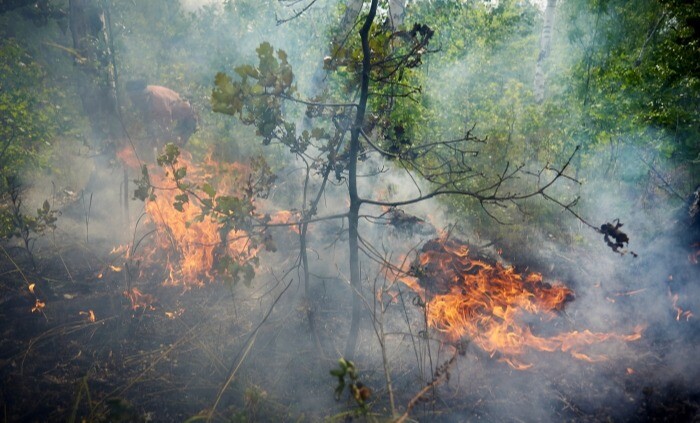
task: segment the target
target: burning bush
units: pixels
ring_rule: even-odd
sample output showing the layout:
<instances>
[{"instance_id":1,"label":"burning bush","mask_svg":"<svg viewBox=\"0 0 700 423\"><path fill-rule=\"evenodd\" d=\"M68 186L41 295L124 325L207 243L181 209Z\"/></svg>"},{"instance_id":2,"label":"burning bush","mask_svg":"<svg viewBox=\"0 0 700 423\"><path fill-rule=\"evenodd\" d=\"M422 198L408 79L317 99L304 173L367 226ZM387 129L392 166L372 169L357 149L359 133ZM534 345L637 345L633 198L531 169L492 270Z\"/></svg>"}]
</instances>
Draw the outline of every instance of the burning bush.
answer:
<instances>
[{"instance_id":1,"label":"burning bush","mask_svg":"<svg viewBox=\"0 0 700 423\"><path fill-rule=\"evenodd\" d=\"M262 159L254 159L247 165L236 163L219 163L208 156L201 165L195 165L190 155L169 143L157 161L160 167L141 165L142 178L138 181L135 196L147 202L145 208L148 218L156 226L156 242L145 256L150 258L164 253L168 274L165 284L188 287L201 286L208 281L221 280L250 282L254 276L258 252L269 240L264 227L271 217L257 211L255 200L266 196L275 179L267 165ZM135 161L126 150L121 155L126 164Z\"/></svg>"},{"instance_id":2,"label":"burning bush","mask_svg":"<svg viewBox=\"0 0 700 423\"><path fill-rule=\"evenodd\" d=\"M499 358L517 369L525 369L532 366L518 359L529 349L550 352L559 351L566 352L579 359L593 362L604 360L606 356L586 354L582 351L588 346L610 340L632 341L641 338L641 327L628 336L611 333L595 333L588 330L564 332L553 336L536 336L524 321L526 315L536 315L543 321L554 319L574 297L574 291L562 285L545 283L539 273L519 274L513 268L471 257L468 245L458 240L440 238L427 241L402 280L420 296L420 305L425 306L427 325L440 333L450 342L457 342L464 338L472 340L478 347L492 356L498 354Z\"/></svg>"}]
</instances>

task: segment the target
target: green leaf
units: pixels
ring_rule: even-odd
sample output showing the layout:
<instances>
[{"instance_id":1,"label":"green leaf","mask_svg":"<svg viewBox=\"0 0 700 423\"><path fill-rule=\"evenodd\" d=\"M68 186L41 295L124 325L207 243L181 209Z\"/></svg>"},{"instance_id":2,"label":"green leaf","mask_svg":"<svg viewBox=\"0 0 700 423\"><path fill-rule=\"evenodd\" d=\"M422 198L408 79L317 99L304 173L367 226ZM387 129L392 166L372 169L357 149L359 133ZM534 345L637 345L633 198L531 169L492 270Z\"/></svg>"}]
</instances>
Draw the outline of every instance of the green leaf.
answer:
<instances>
[{"instance_id":1,"label":"green leaf","mask_svg":"<svg viewBox=\"0 0 700 423\"><path fill-rule=\"evenodd\" d=\"M251 77L255 79L259 79L259 72L251 65L247 64L245 65L239 66L235 68L235 72L240 76L245 79L247 77Z\"/></svg>"},{"instance_id":2,"label":"green leaf","mask_svg":"<svg viewBox=\"0 0 700 423\"><path fill-rule=\"evenodd\" d=\"M202 191L203 191L210 197L214 197L216 193L216 191L212 186L211 184L207 183L205 183L202 187Z\"/></svg>"},{"instance_id":3,"label":"green leaf","mask_svg":"<svg viewBox=\"0 0 700 423\"><path fill-rule=\"evenodd\" d=\"M345 376L346 372L341 369L333 369L329 371L331 375L337 377L341 377Z\"/></svg>"},{"instance_id":4,"label":"green leaf","mask_svg":"<svg viewBox=\"0 0 700 423\"><path fill-rule=\"evenodd\" d=\"M174 175L175 181L183 179L186 175L187 171L186 167L177 168Z\"/></svg>"}]
</instances>

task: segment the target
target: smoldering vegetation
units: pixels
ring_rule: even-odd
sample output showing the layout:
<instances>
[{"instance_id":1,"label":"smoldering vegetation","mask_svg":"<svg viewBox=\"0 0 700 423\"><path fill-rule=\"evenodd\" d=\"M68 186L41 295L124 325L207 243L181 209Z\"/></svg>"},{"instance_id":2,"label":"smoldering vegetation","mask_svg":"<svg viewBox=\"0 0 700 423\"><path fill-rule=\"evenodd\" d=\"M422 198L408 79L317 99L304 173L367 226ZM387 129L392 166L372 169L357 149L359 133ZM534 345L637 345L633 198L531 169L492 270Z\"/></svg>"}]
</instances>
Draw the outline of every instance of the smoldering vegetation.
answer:
<instances>
[{"instance_id":1,"label":"smoldering vegetation","mask_svg":"<svg viewBox=\"0 0 700 423\"><path fill-rule=\"evenodd\" d=\"M602 421L694 421L700 414L700 368L697 364L700 302L700 213L695 208L693 165L679 166L633 138L656 128L627 128L628 142L601 146L589 141L564 179L549 192L567 207L536 199L517 204L485 205L473 200L438 197L396 208L363 205L359 223L362 282L358 293L350 285L347 218L337 218L311 223L304 237L310 278L305 284L298 218L322 184L320 166L307 178L307 164L279 146L262 146L258 134L235 118L212 112L210 102L214 75L257 60L255 50L264 40L287 52L302 99L323 84L343 88L336 79L317 78L331 34L344 9L333 2L320 2L284 25L277 22L302 10L302 2L183 1L180 7L165 1L142 5L112 4L111 12L121 121L128 140L115 160L102 160L74 87L79 70L63 63L72 55L29 37L59 64L49 77L64 83L67 126L80 128L59 133L46 160L58 162L37 173L28 165L22 174L26 210L41 209L45 198L60 214L55 226L32 234L31 251L16 239L2 244L0 267L0 378L0 400L6 421ZM567 8L559 9L547 70L547 100L534 104L530 84L534 76L543 9L505 3L519 25L494 27L490 38L471 33L461 54L444 47L425 57L423 97L414 103L434 112L416 119L413 135L423 143L472 130L488 142L475 144L474 174L500 175L507 163L524 163L524 173L503 189L525 190L540 182L537 171L560 168L578 141L562 127L581 112L552 104L567 90L567 72L580 59L566 36L567 26L596 18L591 14L567 22ZM469 258L522 275L542 273L541 289L564 286L574 292L550 311L519 309L511 322L503 309L484 312L511 333L523 328L546 345L485 350L479 337L452 339L448 329L428 326L432 297L424 288L427 265L440 269L441 262L417 263L426 243L449 239L469 247ZM259 169L250 163L262 154L276 176L263 196L253 201L264 223L273 223L255 249L236 244L246 233L229 232L228 255L256 259L253 279L224 277L216 271L220 226L181 217L184 213L152 200L145 202L132 198L145 163L153 184L172 188L177 166L188 163L186 180L200 187L212 179L213 188L236 196ZM182 158L166 175L156 163L154 129L127 97L126 82L138 80L176 90L197 112L197 131L181 146ZM430 191L431 185L386 156L369 152L358 165L360 196L397 203ZM347 180L332 173L317 204L318 216L335 216L348 211ZM361 296L360 337L352 360L356 373L345 372L339 395L338 373L351 323L353 293ZM429 22L444 42L457 40L460 26L430 21L430 2L409 2L407 22ZM613 252L597 227L618 220L630 243ZM56 37L56 45L70 45L70 34L52 23L40 30ZM285 110L301 129L306 125L303 106L289 104ZM473 2L476 18L496 16L498 6ZM27 37L29 21L8 26L16 38ZM460 295L478 297L465 281ZM526 64L513 51L531 51ZM166 189L153 191L159 199L169 199ZM18 10L1 17L20 21ZM542 124L545 114L561 126ZM178 232L210 236L190 239ZM530 299L535 289L520 290ZM486 291L488 301L498 293Z\"/></svg>"}]
</instances>

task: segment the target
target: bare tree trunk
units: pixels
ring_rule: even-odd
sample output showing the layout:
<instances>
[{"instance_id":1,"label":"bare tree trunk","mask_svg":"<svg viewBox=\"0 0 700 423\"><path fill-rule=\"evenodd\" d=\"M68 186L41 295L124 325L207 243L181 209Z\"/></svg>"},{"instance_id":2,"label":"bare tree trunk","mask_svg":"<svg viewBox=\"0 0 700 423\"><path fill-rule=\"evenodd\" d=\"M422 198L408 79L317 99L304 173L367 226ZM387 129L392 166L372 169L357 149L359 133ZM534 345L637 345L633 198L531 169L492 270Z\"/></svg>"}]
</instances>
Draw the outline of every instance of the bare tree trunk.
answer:
<instances>
[{"instance_id":1,"label":"bare tree trunk","mask_svg":"<svg viewBox=\"0 0 700 423\"><path fill-rule=\"evenodd\" d=\"M115 157L115 153L124 138L124 134L119 115L116 87L116 72L113 56L111 36L105 11L105 0L69 0L69 17L74 49L78 56L75 63L80 72L76 77L77 89L83 105L83 110L89 121L91 129L89 141L97 153L95 157L95 167L84 190L97 195L98 204L102 209L116 212L117 205L112 203L116 200L121 204L123 223L128 226L128 217L127 204L122 202L121 196L115 198L103 194L105 186L117 187L125 182L120 174L109 175L106 171ZM123 185L124 198L128 198L128 185Z\"/></svg>"},{"instance_id":2,"label":"bare tree trunk","mask_svg":"<svg viewBox=\"0 0 700 423\"><path fill-rule=\"evenodd\" d=\"M404 22L406 4L406 0L389 0L389 14L391 27L396 31Z\"/></svg>"},{"instance_id":3,"label":"bare tree trunk","mask_svg":"<svg viewBox=\"0 0 700 423\"><path fill-rule=\"evenodd\" d=\"M351 0L347 2L345 11L341 20L337 34L330 44L329 49L324 56L333 57L340 48L346 43L349 32L353 27L362 9L363 0ZM312 79L312 92L308 93L311 98L319 96L325 91L326 85L326 73L323 62L326 58L321 58L321 61L317 67ZM305 125L310 126L308 120Z\"/></svg>"},{"instance_id":4,"label":"bare tree trunk","mask_svg":"<svg viewBox=\"0 0 700 423\"><path fill-rule=\"evenodd\" d=\"M101 153L108 152L121 137L122 131L118 118L117 111L116 80L113 64L110 37L107 27L104 9L96 0L70 0L70 25L74 47L80 58L76 63L82 74L76 80L83 107L91 125L94 147Z\"/></svg>"},{"instance_id":5,"label":"bare tree trunk","mask_svg":"<svg viewBox=\"0 0 700 423\"><path fill-rule=\"evenodd\" d=\"M371 64L371 56L369 44L369 34L372 23L376 15L377 0L372 0L369 12L360 31L363 55L362 60L362 75L360 97L354 124L352 129L350 142L348 172L349 174L348 181L350 204L348 215L349 227L349 240L350 256L349 260L351 288L353 292L351 326L345 350L345 359L352 359L354 355L358 338L360 318L361 298L360 299L361 279L359 256L358 234L359 210L362 203L357 191L357 164L360 147L360 134L364 120L369 92L369 84Z\"/></svg>"},{"instance_id":6,"label":"bare tree trunk","mask_svg":"<svg viewBox=\"0 0 700 423\"><path fill-rule=\"evenodd\" d=\"M363 0L351 0L347 2L345 11L340 23L338 35L333 42L335 44L341 45L348 35L355 23L361 11L363 3Z\"/></svg>"},{"instance_id":7,"label":"bare tree trunk","mask_svg":"<svg viewBox=\"0 0 700 423\"><path fill-rule=\"evenodd\" d=\"M557 0L548 0L544 14L543 26L540 41L540 50L536 66L534 84L534 93L536 101L540 102L544 100L546 86L545 67L545 62L550 52L550 48L553 32Z\"/></svg>"}]
</instances>

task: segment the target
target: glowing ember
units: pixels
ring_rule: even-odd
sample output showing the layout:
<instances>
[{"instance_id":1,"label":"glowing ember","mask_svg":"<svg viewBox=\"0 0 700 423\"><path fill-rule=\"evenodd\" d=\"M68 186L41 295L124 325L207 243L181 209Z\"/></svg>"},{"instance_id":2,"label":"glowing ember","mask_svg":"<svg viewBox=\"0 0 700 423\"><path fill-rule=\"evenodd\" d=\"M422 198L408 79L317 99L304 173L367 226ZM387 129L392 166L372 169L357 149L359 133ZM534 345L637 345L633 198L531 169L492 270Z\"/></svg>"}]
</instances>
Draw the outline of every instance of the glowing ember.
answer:
<instances>
[{"instance_id":1,"label":"glowing ember","mask_svg":"<svg viewBox=\"0 0 700 423\"><path fill-rule=\"evenodd\" d=\"M185 311L185 309L184 308L180 308L174 311L167 311L165 312L165 316L170 319L175 319L181 316Z\"/></svg>"},{"instance_id":2,"label":"glowing ember","mask_svg":"<svg viewBox=\"0 0 700 423\"><path fill-rule=\"evenodd\" d=\"M155 302L155 298L151 295L142 293L138 288L134 287L129 290L124 291L124 295L131 301L132 306L132 310L136 311L140 308L147 310L155 310L155 307L153 305Z\"/></svg>"},{"instance_id":3,"label":"glowing ember","mask_svg":"<svg viewBox=\"0 0 700 423\"><path fill-rule=\"evenodd\" d=\"M33 308L31 309L32 313L37 312L42 313L44 308L45 308L46 304L45 302L38 299L38 298L36 299L35 300L35 304Z\"/></svg>"},{"instance_id":4,"label":"glowing ember","mask_svg":"<svg viewBox=\"0 0 700 423\"><path fill-rule=\"evenodd\" d=\"M693 248L693 252L690 253L688 257L689 260L692 264L697 265L700 261L700 243L694 243L691 247Z\"/></svg>"},{"instance_id":5,"label":"glowing ember","mask_svg":"<svg viewBox=\"0 0 700 423\"><path fill-rule=\"evenodd\" d=\"M541 320L553 319L573 297L573 291L562 285L552 285L543 282L540 274L534 273L524 276L510 268L469 257L469 247L456 240L435 239L427 242L408 273L409 277L400 278L420 296L425 306L428 325L444 335L452 343L466 337L492 356L498 354L499 360L507 363L516 369L523 370L532 366L517 359L529 349L549 352L560 351L565 352L578 359L593 362L604 360L605 356L582 353L586 347L609 340L630 341L641 339L641 328L636 328L634 334L595 333L588 330L566 332L546 337L534 335L522 319L528 314L539 316Z\"/></svg>"},{"instance_id":6,"label":"glowing ember","mask_svg":"<svg viewBox=\"0 0 700 423\"><path fill-rule=\"evenodd\" d=\"M83 311L80 311L79 314L81 316L85 316L88 321L92 323L96 322L96 318L93 310L88 310L87 312Z\"/></svg>"},{"instance_id":7,"label":"glowing ember","mask_svg":"<svg viewBox=\"0 0 700 423\"><path fill-rule=\"evenodd\" d=\"M679 296L678 294L673 294L669 288L668 294L670 299L672 303L672 307L676 312L676 320L679 321L683 319L688 322L694 315L691 311L687 310L683 310L678 304Z\"/></svg>"}]
</instances>

